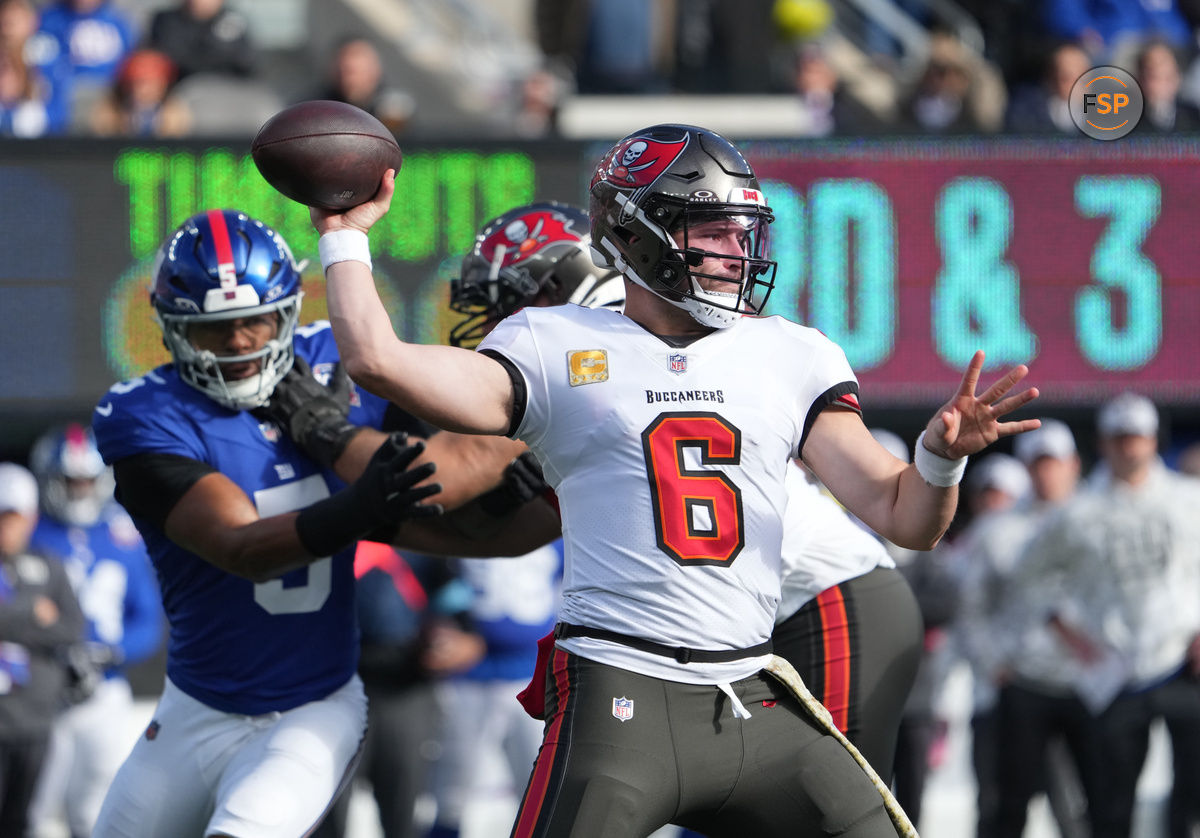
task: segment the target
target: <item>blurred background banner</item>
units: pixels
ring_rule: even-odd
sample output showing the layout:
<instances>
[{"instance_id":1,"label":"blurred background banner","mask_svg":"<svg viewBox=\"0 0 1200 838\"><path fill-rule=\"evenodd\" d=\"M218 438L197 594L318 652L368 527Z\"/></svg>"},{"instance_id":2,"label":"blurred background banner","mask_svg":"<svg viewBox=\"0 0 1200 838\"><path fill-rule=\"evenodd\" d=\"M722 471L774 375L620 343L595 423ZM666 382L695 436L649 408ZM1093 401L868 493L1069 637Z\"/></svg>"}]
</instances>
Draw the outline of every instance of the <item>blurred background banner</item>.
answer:
<instances>
[{"instance_id":1,"label":"blurred background banner","mask_svg":"<svg viewBox=\"0 0 1200 838\"><path fill-rule=\"evenodd\" d=\"M1200 141L1176 138L1134 139L1109 144L1002 138L752 142L745 144L774 208L773 251L781 266L770 311L819 328L844 347L863 384L864 405L876 411L926 410L929 402L942 400L975 348L985 349L992 370L1031 358L1045 406L1085 408L1133 386L1170 411L1200 400L1200 331L1194 326L1200 303L1194 222L1200 207ZM0 249L0 306L9 316L0 335L0 420L9 431L3 443L19 451L51 414L86 415L111 382L142 374L167 359L147 301L154 249L179 222L200 208L233 206L274 223L308 265L304 320L324 317L324 289L307 209L276 194L257 174L245 144L149 143L62 140L5 144L0 151ZM405 159L391 213L371 236L378 277L398 332L411 341L439 342L445 339L447 286L480 223L514 205L539 198L586 204L587 174L604 149L597 143L561 141L490 141L478 144L403 143Z\"/></svg>"}]
</instances>

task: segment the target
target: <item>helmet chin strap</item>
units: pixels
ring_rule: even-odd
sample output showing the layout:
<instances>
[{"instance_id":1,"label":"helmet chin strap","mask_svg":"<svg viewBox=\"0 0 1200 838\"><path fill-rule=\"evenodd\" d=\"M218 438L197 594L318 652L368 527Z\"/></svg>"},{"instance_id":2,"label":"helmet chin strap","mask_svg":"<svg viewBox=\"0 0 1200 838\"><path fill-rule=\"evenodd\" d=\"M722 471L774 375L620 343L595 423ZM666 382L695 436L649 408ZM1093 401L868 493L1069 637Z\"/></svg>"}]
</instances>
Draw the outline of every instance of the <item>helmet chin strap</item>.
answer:
<instances>
[{"instance_id":1,"label":"helmet chin strap","mask_svg":"<svg viewBox=\"0 0 1200 838\"><path fill-rule=\"evenodd\" d=\"M720 329L726 328L734 324L741 315L735 309L740 301L740 294L709 291L702 288L694 278L689 278L693 287L693 297L683 299L683 306L695 320L703 325Z\"/></svg>"}]
</instances>

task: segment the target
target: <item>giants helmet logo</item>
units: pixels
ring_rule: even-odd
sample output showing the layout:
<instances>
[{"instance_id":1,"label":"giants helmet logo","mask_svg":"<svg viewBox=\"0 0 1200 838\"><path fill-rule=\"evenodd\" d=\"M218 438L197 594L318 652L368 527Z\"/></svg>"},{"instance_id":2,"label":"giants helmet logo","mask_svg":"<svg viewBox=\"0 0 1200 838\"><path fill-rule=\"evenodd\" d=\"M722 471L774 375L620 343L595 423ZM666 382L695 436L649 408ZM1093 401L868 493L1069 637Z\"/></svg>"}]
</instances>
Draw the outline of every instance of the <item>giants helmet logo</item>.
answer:
<instances>
[{"instance_id":1,"label":"giants helmet logo","mask_svg":"<svg viewBox=\"0 0 1200 838\"><path fill-rule=\"evenodd\" d=\"M559 243L576 244L580 238L579 234L571 231L573 224L571 219L560 213L542 210L531 212L516 219L487 237L480 246L480 252L495 265L499 257L499 268L503 269L527 258L550 244Z\"/></svg>"},{"instance_id":2,"label":"giants helmet logo","mask_svg":"<svg viewBox=\"0 0 1200 838\"><path fill-rule=\"evenodd\" d=\"M666 142L643 138L630 138L615 147L600 163L591 183L592 188L601 180L606 180L618 189L633 189L649 186L677 159L687 146L688 140L687 135L676 141Z\"/></svg>"}]
</instances>

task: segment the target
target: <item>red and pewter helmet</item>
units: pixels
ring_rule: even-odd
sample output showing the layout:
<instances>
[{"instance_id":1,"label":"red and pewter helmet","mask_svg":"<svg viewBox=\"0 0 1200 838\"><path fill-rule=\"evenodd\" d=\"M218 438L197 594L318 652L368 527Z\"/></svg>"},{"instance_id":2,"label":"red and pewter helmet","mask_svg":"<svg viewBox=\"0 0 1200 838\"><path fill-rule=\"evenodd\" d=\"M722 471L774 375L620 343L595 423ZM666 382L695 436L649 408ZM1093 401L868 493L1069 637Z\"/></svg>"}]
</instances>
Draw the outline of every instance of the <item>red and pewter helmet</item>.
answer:
<instances>
[{"instance_id":1,"label":"red and pewter helmet","mask_svg":"<svg viewBox=\"0 0 1200 838\"><path fill-rule=\"evenodd\" d=\"M768 225L774 220L751 167L733 144L714 132L688 125L665 124L642 129L621 140L601 160L592 179L590 208L593 260L599 265L611 267L662 298L688 311L700 324L723 329L744 314L761 314L774 284L776 263L768 259L769 247ZM735 221L745 232L743 253L715 253L689 244L688 229L713 220ZM719 293L704 289L698 281L699 269L705 258L739 259L744 267L738 293ZM683 233L679 244L671 234Z\"/></svg>"},{"instance_id":2,"label":"red and pewter helmet","mask_svg":"<svg viewBox=\"0 0 1200 838\"><path fill-rule=\"evenodd\" d=\"M559 202L538 202L513 209L484 224L471 250L463 259L460 278L451 280L450 309L466 316L449 332L451 345L473 347L502 319L529 305L548 306L571 302L590 307L619 308L624 302L624 282L615 271L598 268L591 259L588 217L581 209Z\"/></svg>"}]
</instances>

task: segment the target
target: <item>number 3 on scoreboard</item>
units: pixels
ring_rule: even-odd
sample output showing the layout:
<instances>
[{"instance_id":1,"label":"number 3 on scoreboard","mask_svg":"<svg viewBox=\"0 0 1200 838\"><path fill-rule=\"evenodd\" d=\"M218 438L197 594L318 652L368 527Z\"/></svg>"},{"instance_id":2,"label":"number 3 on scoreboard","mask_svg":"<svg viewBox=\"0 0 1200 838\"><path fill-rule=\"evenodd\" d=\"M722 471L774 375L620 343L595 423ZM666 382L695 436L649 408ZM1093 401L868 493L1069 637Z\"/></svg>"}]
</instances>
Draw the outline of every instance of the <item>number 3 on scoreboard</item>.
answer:
<instances>
[{"instance_id":1,"label":"number 3 on scoreboard","mask_svg":"<svg viewBox=\"0 0 1200 838\"><path fill-rule=\"evenodd\" d=\"M692 460L704 465L739 465L742 432L716 413L661 413L641 435L651 492L657 542L660 549L681 565L729 565L737 556L745 544L743 507L740 489L721 471L691 468L685 460L686 452L692 452Z\"/></svg>"}]
</instances>

